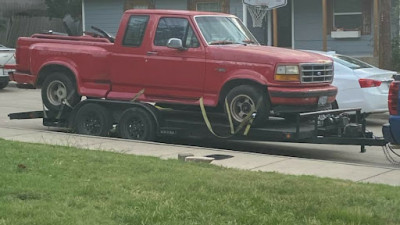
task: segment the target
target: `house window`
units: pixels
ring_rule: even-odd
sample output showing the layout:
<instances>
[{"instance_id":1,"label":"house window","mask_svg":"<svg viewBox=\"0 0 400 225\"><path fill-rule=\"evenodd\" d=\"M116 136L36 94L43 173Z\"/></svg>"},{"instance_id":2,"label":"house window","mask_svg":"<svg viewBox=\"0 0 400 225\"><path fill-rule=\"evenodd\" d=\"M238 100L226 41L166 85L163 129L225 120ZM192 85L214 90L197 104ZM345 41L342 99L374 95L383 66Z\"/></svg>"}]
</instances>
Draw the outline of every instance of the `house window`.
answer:
<instances>
[{"instance_id":1,"label":"house window","mask_svg":"<svg viewBox=\"0 0 400 225\"><path fill-rule=\"evenodd\" d=\"M230 10L228 9L230 8L229 3L231 1L227 0L188 0L188 9L191 10L201 11L216 12L220 12L229 13Z\"/></svg>"},{"instance_id":2,"label":"house window","mask_svg":"<svg viewBox=\"0 0 400 225\"><path fill-rule=\"evenodd\" d=\"M334 1L334 28L337 30L361 30L362 26L362 17L361 0L336 0L338 1Z\"/></svg>"},{"instance_id":3,"label":"house window","mask_svg":"<svg viewBox=\"0 0 400 225\"><path fill-rule=\"evenodd\" d=\"M221 8L219 2L197 2L196 5L196 10L199 11L218 12L221 12Z\"/></svg>"},{"instance_id":4,"label":"house window","mask_svg":"<svg viewBox=\"0 0 400 225\"><path fill-rule=\"evenodd\" d=\"M155 8L153 0L125 0L124 5L124 11L130 9L151 9Z\"/></svg>"},{"instance_id":5,"label":"house window","mask_svg":"<svg viewBox=\"0 0 400 225\"><path fill-rule=\"evenodd\" d=\"M331 28L332 31L361 31L361 34L365 35L371 33L371 24L372 4L372 0L334 0L332 1L328 1L328 12L330 15L328 19L332 27Z\"/></svg>"}]
</instances>

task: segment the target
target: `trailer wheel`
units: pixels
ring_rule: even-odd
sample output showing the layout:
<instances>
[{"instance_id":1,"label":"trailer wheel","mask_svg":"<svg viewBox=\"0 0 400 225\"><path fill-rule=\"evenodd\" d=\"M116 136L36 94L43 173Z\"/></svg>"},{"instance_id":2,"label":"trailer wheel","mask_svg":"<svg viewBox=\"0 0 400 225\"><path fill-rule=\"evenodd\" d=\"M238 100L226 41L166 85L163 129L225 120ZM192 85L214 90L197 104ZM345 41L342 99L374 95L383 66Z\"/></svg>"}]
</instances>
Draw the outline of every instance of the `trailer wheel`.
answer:
<instances>
[{"instance_id":1,"label":"trailer wheel","mask_svg":"<svg viewBox=\"0 0 400 225\"><path fill-rule=\"evenodd\" d=\"M258 88L254 86L248 85L241 85L232 89L227 95L227 99L229 108L233 122L237 123L241 123L246 116L253 111L257 109L257 115L254 123L259 125L265 123L268 119L269 115L269 111L270 105L266 94Z\"/></svg>"},{"instance_id":2,"label":"trailer wheel","mask_svg":"<svg viewBox=\"0 0 400 225\"><path fill-rule=\"evenodd\" d=\"M59 72L54 72L47 77L43 83L41 91L42 99L45 106L50 110L60 110L62 106L63 100L67 100L69 105L74 106L80 102L81 96L78 94L76 86L72 80L65 73Z\"/></svg>"},{"instance_id":3,"label":"trailer wheel","mask_svg":"<svg viewBox=\"0 0 400 225\"><path fill-rule=\"evenodd\" d=\"M154 119L150 116L148 112L140 108L131 108L124 111L120 120L118 124L118 131L121 137L127 139L139 140L150 141L155 139L156 133L156 125Z\"/></svg>"},{"instance_id":4,"label":"trailer wheel","mask_svg":"<svg viewBox=\"0 0 400 225\"><path fill-rule=\"evenodd\" d=\"M75 117L75 129L78 134L81 134L97 136L107 136L111 128L113 123L112 118L109 111L104 107L97 104L91 103L82 106L78 111Z\"/></svg>"}]
</instances>

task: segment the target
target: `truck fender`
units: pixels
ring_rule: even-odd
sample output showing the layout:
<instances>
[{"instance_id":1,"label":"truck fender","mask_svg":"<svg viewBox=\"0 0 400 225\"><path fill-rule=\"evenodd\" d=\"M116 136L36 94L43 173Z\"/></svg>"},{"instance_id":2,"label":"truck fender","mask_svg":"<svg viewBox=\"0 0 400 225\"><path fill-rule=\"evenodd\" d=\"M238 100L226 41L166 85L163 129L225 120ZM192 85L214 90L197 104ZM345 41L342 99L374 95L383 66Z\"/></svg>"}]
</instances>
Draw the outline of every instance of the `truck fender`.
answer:
<instances>
[{"instance_id":1,"label":"truck fender","mask_svg":"<svg viewBox=\"0 0 400 225\"><path fill-rule=\"evenodd\" d=\"M41 85L49 73L53 72L54 71L66 70L70 72L74 77L76 82L77 82L77 87L81 86L78 84L79 80L79 73L77 69L77 67L73 61L67 59L63 59L61 60L50 60L41 65L37 72L33 72L38 75L36 76L38 77L36 83L36 85Z\"/></svg>"},{"instance_id":2,"label":"truck fender","mask_svg":"<svg viewBox=\"0 0 400 225\"><path fill-rule=\"evenodd\" d=\"M224 96L229 92L229 90L236 86L244 84L263 86L267 88L269 83L265 77L263 75L251 70L239 70L234 73L232 75L232 73L224 77L224 81L222 87L220 87L219 100L220 102ZM267 91L266 88L265 91Z\"/></svg>"}]
</instances>

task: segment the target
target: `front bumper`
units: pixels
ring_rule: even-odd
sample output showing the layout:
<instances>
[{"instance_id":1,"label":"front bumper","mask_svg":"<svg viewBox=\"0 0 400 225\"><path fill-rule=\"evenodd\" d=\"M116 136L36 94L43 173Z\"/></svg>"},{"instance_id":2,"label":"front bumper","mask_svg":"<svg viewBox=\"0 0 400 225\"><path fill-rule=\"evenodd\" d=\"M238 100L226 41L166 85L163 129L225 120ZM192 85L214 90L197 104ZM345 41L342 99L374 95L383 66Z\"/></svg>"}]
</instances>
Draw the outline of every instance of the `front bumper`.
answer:
<instances>
[{"instance_id":1,"label":"front bumper","mask_svg":"<svg viewBox=\"0 0 400 225\"><path fill-rule=\"evenodd\" d=\"M268 87L269 96L271 101L272 107L274 111L279 113L298 112L314 111L316 110L325 109L331 105L331 103L335 101L337 90L336 86L328 85L330 86L316 87L304 87L300 88L292 87Z\"/></svg>"}]
</instances>

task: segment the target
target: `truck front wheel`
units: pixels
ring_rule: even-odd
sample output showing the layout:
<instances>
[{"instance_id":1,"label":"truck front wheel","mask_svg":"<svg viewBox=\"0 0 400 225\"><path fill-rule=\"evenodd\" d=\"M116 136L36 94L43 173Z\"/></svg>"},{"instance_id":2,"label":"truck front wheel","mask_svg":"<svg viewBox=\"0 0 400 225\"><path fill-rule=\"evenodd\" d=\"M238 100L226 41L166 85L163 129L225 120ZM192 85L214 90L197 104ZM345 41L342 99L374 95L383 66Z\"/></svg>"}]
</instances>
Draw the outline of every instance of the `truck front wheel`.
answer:
<instances>
[{"instance_id":1,"label":"truck front wheel","mask_svg":"<svg viewBox=\"0 0 400 225\"><path fill-rule=\"evenodd\" d=\"M248 114L256 111L256 117L254 123L259 125L265 123L268 119L269 115L269 111L270 105L266 95L263 91L258 88L251 85L241 85L234 88L227 94L227 98L228 104L232 119L236 123L241 123Z\"/></svg>"},{"instance_id":2,"label":"truck front wheel","mask_svg":"<svg viewBox=\"0 0 400 225\"><path fill-rule=\"evenodd\" d=\"M80 102L81 96L78 94L76 86L72 80L65 74L61 72L54 72L47 77L43 83L41 91L42 99L45 106L50 110L60 110L62 106L64 100L66 100L70 106L74 106Z\"/></svg>"}]
</instances>

